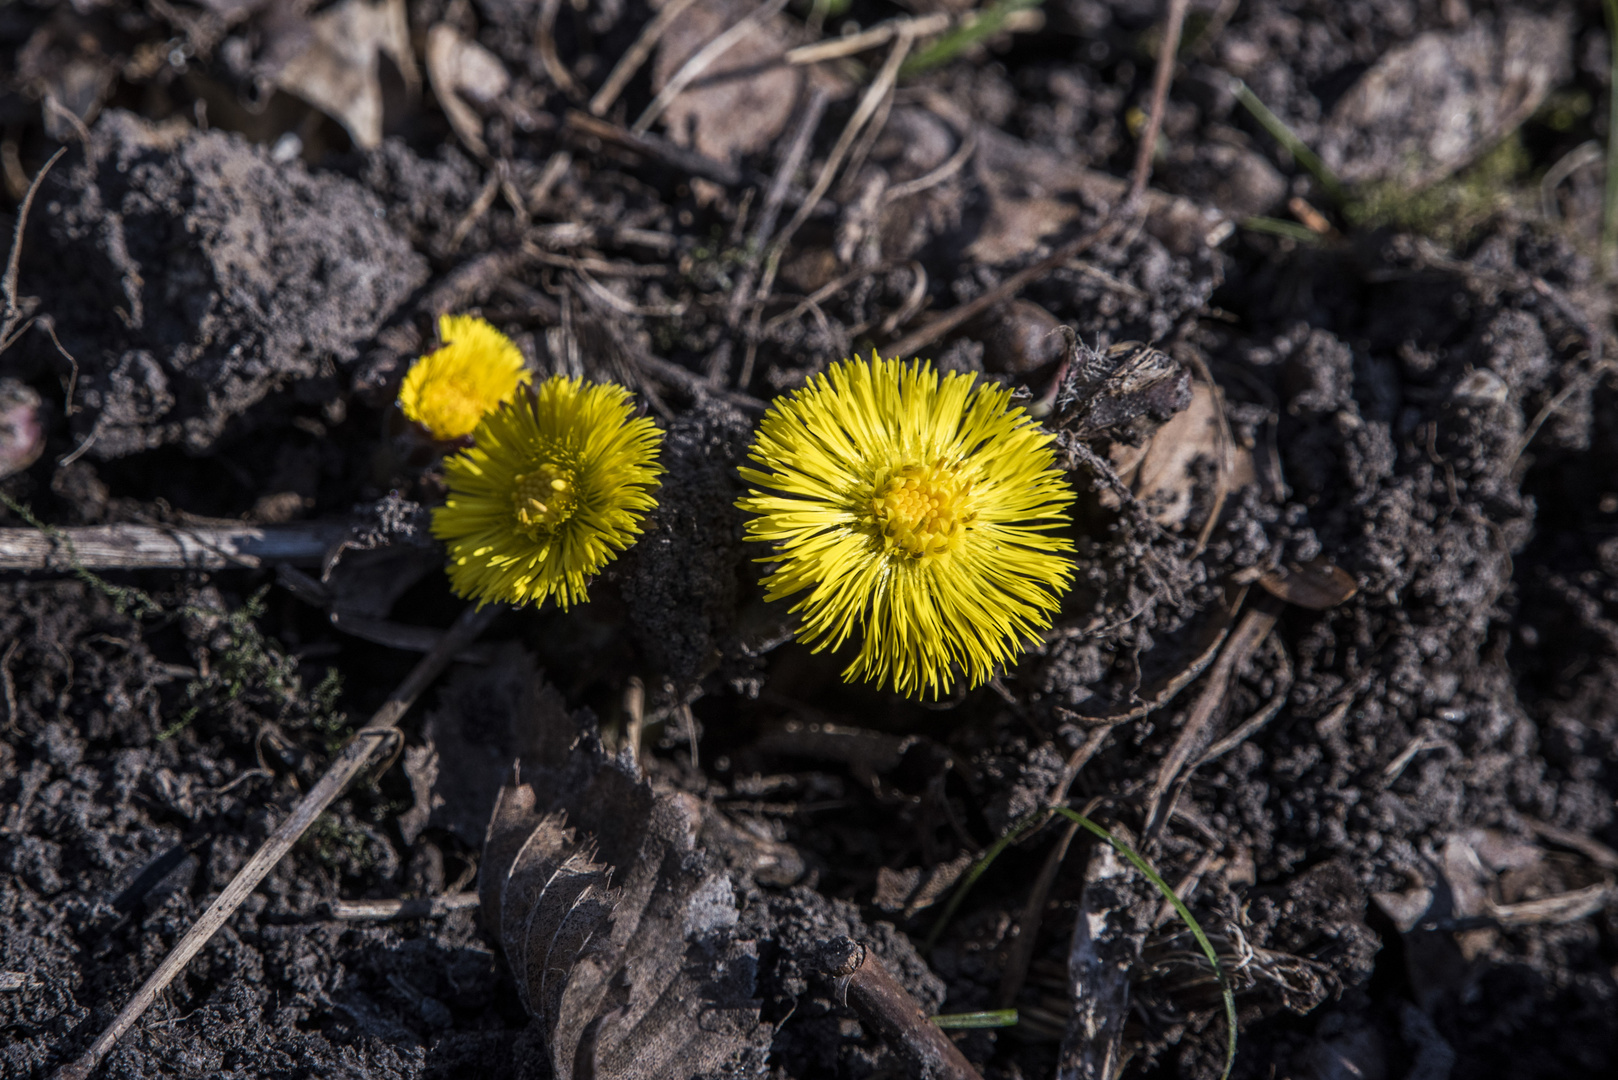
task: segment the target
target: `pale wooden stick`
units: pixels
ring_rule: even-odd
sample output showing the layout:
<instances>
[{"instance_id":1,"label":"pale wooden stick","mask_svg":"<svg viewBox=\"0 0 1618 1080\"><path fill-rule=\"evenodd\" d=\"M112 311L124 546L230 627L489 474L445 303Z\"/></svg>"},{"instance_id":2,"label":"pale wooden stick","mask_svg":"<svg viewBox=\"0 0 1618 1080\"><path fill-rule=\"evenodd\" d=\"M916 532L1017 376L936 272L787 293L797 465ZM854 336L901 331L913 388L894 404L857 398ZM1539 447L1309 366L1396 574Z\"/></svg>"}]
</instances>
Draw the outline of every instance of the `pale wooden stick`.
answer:
<instances>
[{"instance_id":1,"label":"pale wooden stick","mask_svg":"<svg viewBox=\"0 0 1618 1080\"><path fill-rule=\"evenodd\" d=\"M348 536L348 526L330 521L284 526L237 526L213 527L118 524L106 526L52 527L48 531L32 528L0 528L0 570L67 570L75 567L93 570L257 567L274 563L319 566L331 546Z\"/></svg>"},{"instance_id":2,"label":"pale wooden stick","mask_svg":"<svg viewBox=\"0 0 1618 1080\"><path fill-rule=\"evenodd\" d=\"M482 608L467 607L432 652L423 658L362 729L358 730L321 779L298 803L284 823L273 833L179 942L85 1054L53 1075L56 1080L86 1080L121 1037L220 928L346 786L367 764L377 746L392 742L398 721L457 653L478 637L504 608L493 603Z\"/></svg>"},{"instance_id":3,"label":"pale wooden stick","mask_svg":"<svg viewBox=\"0 0 1618 1080\"><path fill-rule=\"evenodd\" d=\"M954 22L954 17L947 13L934 13L926 15L896 18L879 23L867 30L851 35L829 39L790 50L785 54L785 60L791 65L806 65L848 56L884 44L904 30L919 38L943 32Z\"/></svg>"}]
</instances>

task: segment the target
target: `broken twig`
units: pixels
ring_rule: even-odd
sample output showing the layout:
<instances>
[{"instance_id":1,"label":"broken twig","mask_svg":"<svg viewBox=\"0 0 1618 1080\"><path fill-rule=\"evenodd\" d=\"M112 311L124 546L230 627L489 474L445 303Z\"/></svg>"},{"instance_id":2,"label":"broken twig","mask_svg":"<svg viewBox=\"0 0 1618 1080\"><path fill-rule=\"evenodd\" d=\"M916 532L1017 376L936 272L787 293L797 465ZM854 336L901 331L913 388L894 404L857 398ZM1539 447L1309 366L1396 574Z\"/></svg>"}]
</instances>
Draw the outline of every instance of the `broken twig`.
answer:
<instances>
[{"instance_id":1,"label":"broken twig","mask_svg":"<svg viewBox=\"0 0 1618 1080\"><path fill-rule=\"evenodd\" d=\"M980 1075L943 1031L933 1024L914 998L898 983L877 958L862 945L844 936L820 943L811 963L819 970L836 980L838 995L856 1010L862 1022L875 1030L910 1067L911 1075L921 1080L982 1080Z\"/></svg>"}]
</instances>

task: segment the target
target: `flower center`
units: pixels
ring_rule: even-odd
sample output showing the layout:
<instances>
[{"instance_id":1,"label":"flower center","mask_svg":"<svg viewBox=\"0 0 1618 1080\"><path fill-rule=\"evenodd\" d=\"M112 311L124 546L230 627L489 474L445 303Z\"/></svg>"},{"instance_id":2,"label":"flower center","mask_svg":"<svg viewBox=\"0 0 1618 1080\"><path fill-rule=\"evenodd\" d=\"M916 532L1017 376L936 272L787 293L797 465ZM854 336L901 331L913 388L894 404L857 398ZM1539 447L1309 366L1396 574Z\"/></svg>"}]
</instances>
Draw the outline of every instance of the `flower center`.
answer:
<instances>
[{"instance_id":1,"label":"flower center","mask_svg":"<svg viewBox=\"0 0 1618 1080\"><path fill-rule=\"evenodd\" d=\"M516 476L512 499L516 518L521 528L531 538L551 532L571 517L577 504L574 471L551 463L543 463L531 472Z\"/></svg>"},{"instance_id":2,"label":"flower center","mask_svg":"<svg viewBox=\"0 0 1618 1080\"><path fill-rule=\"evenodd\" d=\"M887 549L901 551L915 558L941 554L948 550L957 532L977 519L971 498L971 481L962 482L953 469L938 465L910 465L879 473L869 505L871 523L880 534Z\"/></svg>"}]
</instances>

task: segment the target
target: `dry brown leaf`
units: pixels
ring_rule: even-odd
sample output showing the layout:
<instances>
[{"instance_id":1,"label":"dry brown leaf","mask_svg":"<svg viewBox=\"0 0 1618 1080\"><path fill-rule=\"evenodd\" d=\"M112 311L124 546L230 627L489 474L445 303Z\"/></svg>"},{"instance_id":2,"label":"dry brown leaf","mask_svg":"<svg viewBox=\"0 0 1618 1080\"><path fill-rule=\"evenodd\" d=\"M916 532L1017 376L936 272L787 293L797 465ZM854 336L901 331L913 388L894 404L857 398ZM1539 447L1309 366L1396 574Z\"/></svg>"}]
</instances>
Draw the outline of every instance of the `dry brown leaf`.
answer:
<instances>
[{"instance_id":1,"label":"dry brown leaf","mask_svg":"<svg viewBox=\"0 0 1618 1080\"><path fill-rule=\"evenodd\" d=\"M1293 564L1269 571L1259 578L1259 584L1269 593L1292 604L1312 610L1322 611L1337 606L1354 596L1358 587L1352 575L1323 557L1306 564Z\"/></svg>"},{"instance_id":2,"label":"dry brown leaf","mask_svg":"<svg viewBox=\"0 0 1618 1080\"><path fill-rule=\"evenodd\" d=\"M474 106L486 108L502 96L510 86L510 77L499 58L446 23L438 23L429 30L426 42L426 67L433 91L458 137L478 157L486 156L487 150L483 135L483 122Z\"/></svg>"},{"instance_id":3,"label":"dry brown leaf","mask_svg":"<svg viewBox=\"0 0 1618 1080\"><path fill-rule=\"evenodd\" d=\"M806 75L804 69L787 65L782 58L792 43L784 16L764 20L758 28L728 49L694 82L672 101L661 118L673 142L728 163L767 148L786 126ZM653 91L661 91L682 66L707 44L754 9L750 0L696 0L669 28L661 39L652 71Z\"/></svg>"},{"instance_id":4,"label":"dry brown leaf","mask_svg":"<svg viewBox=\"0 0 1618 1080\"><path fill-rule=\"evenodd\" d=\"M1190 404L1168 420L1139 447L1115 442L1110 456L1115 468L1158 522L1168 528L1183 527L1195 504L1196 477L1192 469L1199 459L1218 463L1223 451L1217 399L1211 387L1199 381L1192 383ZM1253 475L1250 451L1235 445L1229 487L1236 488L1250 481ZM1104 492L1102 501L1116 505L1116 498Z\"/></svg>"},{"instance_id":5,"label":"dry brown leaf","mask_svg":"<svg viewBox=\"0 0 1618 1080\"><path fill-rule=\"evenodd\" d=\"M486 837L478 887L486 925L499 937L525 1006L541 1027L556 1076L590 1076L602 1080L646 1080L674 1076L738 1076L755 1074L762 1065L774 1029L760 1022L754 979L758 961L754 945L735 936L738 914L730 878L695 842L703 823L700 803L686 796L654 792L627 757L608 757L593 730L585 729L565 755L543 754L523 763L501 790Z\"/></svg>"},{"instance_id":6,"label":"dry brown leaf","mask_svg":"<svg viewBox=\"0 0 1618 1080\"><path fill-rule=\"evenodd\" d=\"M341 123L357 147L368 150L380 145L382 137L383 99L378 62L382 55L393 60L411 91L419 89L420 77L411 48L404 0L345 0L310 20L310 44L281 68L275 83L282 90L304 100Z\"/></svg>"}]
</instances>

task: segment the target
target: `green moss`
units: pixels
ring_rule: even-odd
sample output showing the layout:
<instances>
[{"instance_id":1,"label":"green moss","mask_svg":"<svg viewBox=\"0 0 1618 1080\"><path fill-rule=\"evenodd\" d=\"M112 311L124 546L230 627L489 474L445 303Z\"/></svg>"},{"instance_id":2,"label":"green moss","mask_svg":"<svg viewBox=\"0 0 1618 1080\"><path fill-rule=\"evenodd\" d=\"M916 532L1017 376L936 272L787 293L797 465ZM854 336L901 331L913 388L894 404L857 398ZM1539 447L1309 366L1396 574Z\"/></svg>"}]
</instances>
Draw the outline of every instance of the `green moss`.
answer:
<instances>
[{"instance_id":1,"label":"green moss","mask_svg":"<svg viewBox=\"0 0 1618 1080\"><path fill-rule=\"evenodd\" d=\"M1344 215L1351 226L1361 229L1390 228L1423 234L1450 246L1461 246L1491 218L1521 201L1528 186L1531 158L1518 133L1514 133L1471 166L1447 180L1412 193L1394 182L1362 188L1344 207Z\"/></svg>"}]
</instances>

